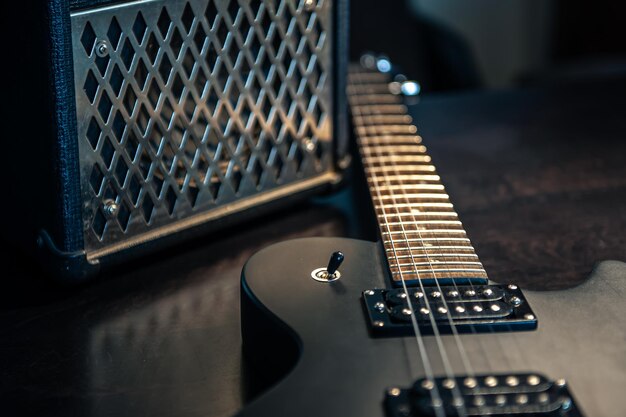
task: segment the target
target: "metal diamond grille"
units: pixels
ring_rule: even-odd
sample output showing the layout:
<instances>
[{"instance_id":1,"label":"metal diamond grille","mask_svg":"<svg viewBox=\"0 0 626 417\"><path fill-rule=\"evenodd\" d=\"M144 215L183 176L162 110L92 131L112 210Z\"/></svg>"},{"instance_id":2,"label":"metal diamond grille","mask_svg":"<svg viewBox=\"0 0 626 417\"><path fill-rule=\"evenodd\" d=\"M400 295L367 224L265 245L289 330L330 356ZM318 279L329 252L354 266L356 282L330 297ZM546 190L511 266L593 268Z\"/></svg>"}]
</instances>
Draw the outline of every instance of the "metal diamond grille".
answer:
<instances>
[{"instance_id":1,"label":"metal diamond grille","mask_svg":"<svg viewBox=\"0 0 626 417\"><path fill-rule=\"evenodd\" d=\"M253 197L263 192L320 175L332 167L331 48L331 0L312 2L301 0L155 0L133 2L73 13L72 21L75 78L82 189L84 204L84 233L86 251L93 251L172 224L185 218L216 209L234 201Z\"/></svg>"}]
</instances>

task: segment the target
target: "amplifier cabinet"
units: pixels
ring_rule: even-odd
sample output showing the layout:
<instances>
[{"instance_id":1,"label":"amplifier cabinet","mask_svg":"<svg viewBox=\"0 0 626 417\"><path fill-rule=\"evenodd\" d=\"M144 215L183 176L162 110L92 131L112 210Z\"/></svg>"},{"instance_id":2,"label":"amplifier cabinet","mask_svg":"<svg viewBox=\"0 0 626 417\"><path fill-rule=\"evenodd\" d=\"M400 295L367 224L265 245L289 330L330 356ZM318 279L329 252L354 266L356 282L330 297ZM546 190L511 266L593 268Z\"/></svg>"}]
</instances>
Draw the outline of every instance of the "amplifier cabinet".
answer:
<instances>
[{"instance_id":1,"label":"amplifier cabinet","mask_svg":"<svg viewBox=\"0 0 626 417\"><path fill-rule=\"evenodd\" d=\"M96 274L102 265L114 264L140 253L171 245L188 237L216 229L332 186L339 181L347 145L344 87L347 52L347 3L343 0L170 0L106 1L55 0L33 3L31 12L45 15L43 29L21 28L25 36L14 52L22 56L22 71L16 69L11 89L22 98L2 112L12 118L13 152L22 156L7 166L15 178L9 199L20 203L2 211L12 241L37 242L39 255L52 272L66 280L80 281Z\"/></svg>"}]
</instances>

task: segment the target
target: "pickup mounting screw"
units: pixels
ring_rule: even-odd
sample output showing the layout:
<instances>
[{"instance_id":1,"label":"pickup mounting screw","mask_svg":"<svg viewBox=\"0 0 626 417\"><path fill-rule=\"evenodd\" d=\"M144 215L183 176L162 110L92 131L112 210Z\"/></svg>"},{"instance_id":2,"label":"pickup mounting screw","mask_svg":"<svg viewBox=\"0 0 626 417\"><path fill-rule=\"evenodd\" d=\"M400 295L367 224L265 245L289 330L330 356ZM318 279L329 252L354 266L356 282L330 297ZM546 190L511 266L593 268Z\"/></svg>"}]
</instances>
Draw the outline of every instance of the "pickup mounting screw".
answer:
<instances>
[{"instance_id":1,"label":"pickup mounting screw","mask_svg":"<svg viewBox=\"0 0 626 417\"><path fill-rule=\"evenodd\" d=\"M571 398L567 397L564 397L562 400L562 409L565 410L569 410L572 406L572 402Z\"/></svg>"},{"instance_id":2,"label":"pickup mounting screw","mask_svg":"<svg viewBox=\"0 0 626 417\"><path fill-rule=\"evenodd\" d=\"M384 322L380 321L374 321L373 324L374 326L379 327L384 327Z\"/></svg>"},{"instance_id":3,"label":"pickup mounting screw","mask_svg":"<svg viewBox=\"0 0 626 417\"><path fill-rule=\"evenodd\" d=\"M516 296L514 296L510 298L509 301L512 305L516 306L516 307L522 304L522 300L518 297Z\"/></svg>"},{"instance_id":4,"label":"pickup mounting screw","mask_svg":"<svg viewBox=\"0 0 626 417\"><path fill-rule=\"evenodd\" d=\"M365 295L369 295L370 296L375 294L373 290L367 290L366 292L365 290Z\"/></svg>"},{"instance_id":5,"label":"pickup mounting screw","mask_svg":"<svg viewBox=\"0 0 626 417\"><path fill-rule=\"evenodd\" d=\"M534 320L535 318L536 317L532 314L525 314L524 317L526 320Z\"/></svg>"},{"instance_id":6,"label":"pickup mounting screw","mask_svg":"<svg viewBox=\"0 0 626 417\"><path fill-rule=\"evenodd\" d=\"M508 289L513 290L517 290L518 288L518 286L513 284L509 284L511 285L508 285Z\"/></svg>"},{"instance_id":7,"label":"pickup mounting screw","mask_svg":"<svg viewBox=\"0 0 626 417\"><path fill-rule=\"evenodd\" d=\"M399 388L395 387L388 389L389 396L390 395L396 397L400 395L401 391Z\"/></svg>"},{"instance_id":8,"label":"pickup mounting screw","mask_svg":"<svg viewBox=\"0 0 626 417\"><path fill-rule=\"evenodd\" d=\"M565 379L562 378L557 380L556 379L555 384L559 387L564 387L567 383Z\"/></svg>"}]
</instances>

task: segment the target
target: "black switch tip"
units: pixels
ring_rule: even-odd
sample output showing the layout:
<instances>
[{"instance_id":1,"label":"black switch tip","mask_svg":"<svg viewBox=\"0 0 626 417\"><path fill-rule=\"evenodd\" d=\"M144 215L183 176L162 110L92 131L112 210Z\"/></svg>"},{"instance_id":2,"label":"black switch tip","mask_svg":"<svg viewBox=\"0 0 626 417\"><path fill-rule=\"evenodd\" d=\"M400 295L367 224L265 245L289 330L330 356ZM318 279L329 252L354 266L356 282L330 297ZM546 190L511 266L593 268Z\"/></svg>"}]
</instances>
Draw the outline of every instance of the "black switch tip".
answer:
<instances>
[{"instance_id":1,"label":"black switch tip","mask_svg":"<svg viewBox=\"0 0 626 417\"><path fill-rule=\"evenodd\" d=\"M328 263L327 270L328 275L333 275L339 267L343 261L344 259L344 255L342 252L338 251L333 253L332 254Z\"/></svg>"}]
</instances>

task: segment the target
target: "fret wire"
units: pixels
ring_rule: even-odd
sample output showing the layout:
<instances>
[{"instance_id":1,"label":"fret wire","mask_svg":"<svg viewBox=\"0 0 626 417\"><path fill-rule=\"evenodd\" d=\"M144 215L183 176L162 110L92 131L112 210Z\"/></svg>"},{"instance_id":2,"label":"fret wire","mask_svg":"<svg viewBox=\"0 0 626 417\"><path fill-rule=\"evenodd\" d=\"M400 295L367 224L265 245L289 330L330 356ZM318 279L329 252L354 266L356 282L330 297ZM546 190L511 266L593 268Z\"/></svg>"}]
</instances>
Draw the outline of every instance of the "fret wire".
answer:
<instances>
[{"instance_id":1,"label":"fret wire","mask_svg":"<svg viewBox=\"0 0 626 417\"><path fill-rule=\"evenodd\" d=\"M419 136L410 116L406 114L406 107L377 87L367 87L350 89L350 100L354 110L353 119L358 134L357 140L362 151L362 158L374 205L382 229L384 224L388 227L388 231L381 230L386 253L391 253L390 245L395 245L396 259L390 258L390 264L400 268L422 266L434 267L435 271L423 270L418 273L441 275L454 272L478 273L484 275L484 269L470 268L447 268L446 265L481 265L468 237L449 237L456 235L466 235L461 222L457 220L431 219L437 217L459 218L451 203L439 176L431 173L435 171L425 146L421 145L422 138ZM406 191L401 195L408 202L389 204L389 200L395 200L392 191ZM402 231L392 229L404 225L422 226L416 230ZM400 259L408 260L412 258L428 259L427 262L400 263ZM396 209L397 214L378 214L388 208ZM443 225L458 226L459 229L440 228L428 229ZM432 213L426 209L435 209ZM450 212L442 211L449 208ZM435 258L435 263L429 258Z\"/></svg>"},{"instance_id":2,"label":"fret wire","mask_svg":"<svg viewBox=\"0 0 626 417\"><path fill-rule=\"evenodd\" d=\"M407 194L407 198L426 199L449 199L448 195L444 193L439 194L433 193L414 193L412 194ZM393 196L377 196L374 198L381 200L386 200L390 198L393 198Z\"/></svg>"},{"instance_id":3,"label":"fret wire","mask_svg":"<svg viewBox=\"0 0 626 417\"><path fill-rule=\"evenodd\" d=\"M451 238L445 237L447 238L428 238L418 239L414 238L404 239L393 239L394 242L413 242L432 241L442 241L440 240L449 241L464 241L469 242L471 241L467 238ZM387 243L390 241L385 241L383 242Z\"/></svg>"},{"instance_id":4,"label":"fret wire","mask_svg":"<svg viewBox=\"0 0 626 417\"><path fill-rule=\"evenodd\" d=\"M403 255L399 255L394 258L397 259L412 259L413 257L418 258L437 258L441 257L446 258L450 257L451 258L470 258L475 259L479 257L474 253L453 253L449 254L445 253L438 253L436 254L421 254Z\"/></svg>"},{"instance_id":5,"label":"fret wire","mask_svg":"<svg viewBox=\"0 0 626 417\"><path fill-rule=\"evenodd\" d=\"M451 249L458 250L470 250L474 253L474 247L470 245L466 246L454 245L440 245L436 246L429 246L413 247L405 249L399 249L399 251L414 251L419 250L423 251L432 250ZM390 243L388 242L382 242L385 243Z\"/></svg>"},{"instance_id":6,"label":"fret wire","mask_svg":"<svg viewBox=\"0 0 626 417\"><path fill-rule=\"evenodd\" d=\"M448 274L464 272L467 273L474 273L487 274L483 268L449 268L447 269L441 269L433 271L429 269L419 269L403 270L402 273L406 275L415 275L422 276L430 274L436 275L443 274ZM392 273L397 273L399 272L391 270Z\"/></svg>"},{"instance_id":7,"label":"fret wire","mask_svg":"<svg viewBox=\"0 0 626 417\"><path fill-rule=\"evenodd\" d=\"M414 172L412 173L421 172L434 172L436 168L432 165L416 165L409 167L407 166L399 168L398 167L394 168L384 166L372 167L364 167L366 171L383 172L387 172L391 170L397 170L400 172Z\"/></svg>"},{"instance_id":8,"label":"fret wire","mask_svg":"<svg viewBox=\"0 0 626 417\"><path fill-rule=\"evenodd\" d=\"M409 268L415 266L425 266L432 265L435 267L441 266L446 268L446 265L478 265L482 266L482 263L477 261L471 262L473 261L437 261L433 262L427 262L405 263L400 264L396 263L390 264L390 268L405 268L403 267Z\"/></svg>"}]
</instances>

